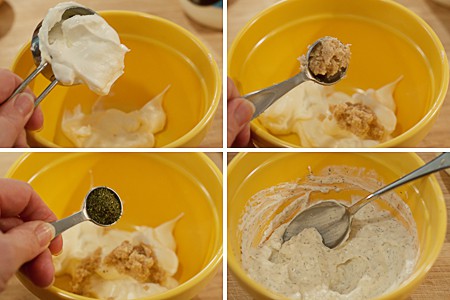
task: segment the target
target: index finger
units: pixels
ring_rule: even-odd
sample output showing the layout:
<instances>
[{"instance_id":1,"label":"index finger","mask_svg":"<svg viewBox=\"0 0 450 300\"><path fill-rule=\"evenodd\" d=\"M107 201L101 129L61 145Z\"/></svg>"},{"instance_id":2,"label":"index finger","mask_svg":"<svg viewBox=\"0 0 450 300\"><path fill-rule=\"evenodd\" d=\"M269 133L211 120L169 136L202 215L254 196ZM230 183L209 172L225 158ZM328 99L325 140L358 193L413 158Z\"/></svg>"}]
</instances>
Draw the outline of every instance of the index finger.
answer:
<instances>
[{"instance_id":1,"label":"index finger","mask_svg":"<svg viewBox=\"0 0 450 300\"><path fill-rule=\"evenodd\" d=\"M0 218L4 219L5 218L20 217L21 220L26 222L29 221L41 220L47 222L52 222L57 220L56 216L29 184L18 180L0 178ZM55 254L60 252L62 248L62 241L61 237L57 237L52 242L50 246L51 251Z\"/></svg>"},{"instance_id":2,"label":"index finger","mask_svg":"<svg viewBox=\"0 0 450 300\"><path fill-rule=\"evenodd\" d=\"M57 218L30 185L24 182L18 180L1 178L0 181L0 218L6 218L18 216L24 221L40 220L50 222L57 220Z\"/></svg>"},{"instance_id":3,"label":"index finger","mask_svg":"<svg viewBox=\"0 0 450 300\"><path fill-rule=\"evenodd\" d=\"M0 102L2 102L8 98L14 91L18 85L22 82L22 79L17 75L10 71L6 69L0 69Z\"/></svg>"},{"instance_id":4,"label":"index finger","mask_svg":"<svg viewBox=\"0 0 450 300\"><path fill-rule=\"evenodd\" d=\"M227 101L229 101L233 99L241 97L240 96L240 94L236 86L232 80L232 79L228 77L227 80Z\"/></svg>"},{"instance_id":5,"label":"index finger","mask_svg":"<svg viewBox=\"0 0 450 300\"><path fill-rule=\"evenodd\" d=\"M18 75L6 69L0 69L0 105L6 100L23 81ZM35 130L40 129L43 125L43 115L40 107L36 107L26 126L27 130ZM28 86L24 91L34 97L34 95Z\"/></svg>"}]
</instances>

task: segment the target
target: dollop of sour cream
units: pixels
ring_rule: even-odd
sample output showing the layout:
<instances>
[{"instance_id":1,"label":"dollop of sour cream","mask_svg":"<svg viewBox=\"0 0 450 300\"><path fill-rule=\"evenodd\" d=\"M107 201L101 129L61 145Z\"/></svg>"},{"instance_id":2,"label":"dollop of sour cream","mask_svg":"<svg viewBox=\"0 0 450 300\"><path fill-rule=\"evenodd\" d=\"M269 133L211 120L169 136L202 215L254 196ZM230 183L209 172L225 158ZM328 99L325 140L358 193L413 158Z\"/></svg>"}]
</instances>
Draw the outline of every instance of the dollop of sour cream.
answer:
<instances>
[{"instance_id":1,"label":"dollop of sour cream","mask_svg":"<svg viewBox=\"0 0 450 300\"><path fill-rule=\"evenodd\" d=\"M95 103L90 114L83 113L80 105L76 106L73 111L66 111L63 116L62 123L62 129L65 135L78 147L152 147L156 144L154 134L160 131L164 128L166 121L166 115L162 105L165 94L170 87L169 85L166 89L147 103L140 109L126 113L120 110L113 108L104 110L101 98Z\"/></svg>"},{"instance_id":2,"label":"dollop of sour cream","mask_svg":"<svg viewBox=\"0 0 450 300\"><path fill-rule=\"evenodd\" d=\"M331 87L326 87L310 81L302 83L283 96L264 112L259 118L260 122L271 134L278 135L297 134L302 147L371 147L391 139L391 135L396 128L397 120L395 112L396 106L393 95L396 86L402 77L378 89L359 90L351 96L345 93L336 91ZM351 131L339 126L338 120L333 113L333 106L340 105L347 103L363 106L370 111L377 124L383 131L382 137L378 140L357 136ZM359 125L364 126L364 120L360 119ZM353 117L349 115L349 120Z\"/></svg>"},{"instance_id":3,"label":"dollop of sour cream","mask_svg":"<svg viewBox=\"0 0 450 300\"><path fill-rule=\"evenodd\" d=\"M183 214L154 228L143 226L137 226L133 232L115 229L106 229L88 222L81 223L63 233L64 243L63 252L58 256L53 257L56 276L68 275L72 277L80 275L77 269L82 260L91 255L99 248L101 249L100 266L95 270L94 275L88 277L83 283L83 294L92 296L102 299L133 299L145 297L161 293L178 286L178 282L173 278L178 269L179 262L176 253L176 242L173 235L173 231L177 222ZM162 284L147 282L140 282L128 275L120 273L112 266L105 265L103 261L107 255L124 242L128 241L133 245L143 243L150 246L158 262L166 277Z\"/></svg>"},{"instance_id":4,"label":"dollop of sour cream","mask_svg":"<svg viewBox=\"0 0 450 300\"><path fill-rule=\"evenodd\" d=\"M85 84L93 91L100 95L108 94L112 85L124 72L124 56L129 50L125 45L121 44L118 34L99 14L87 15L76 15L65 20L61 18L67 9L74 6L85 7L75 2L65 2L57 5L49 10L43 21L42 26L38 34L42 61L50 64L56 79L64 85Z\"/></svg>"}]
</instances>

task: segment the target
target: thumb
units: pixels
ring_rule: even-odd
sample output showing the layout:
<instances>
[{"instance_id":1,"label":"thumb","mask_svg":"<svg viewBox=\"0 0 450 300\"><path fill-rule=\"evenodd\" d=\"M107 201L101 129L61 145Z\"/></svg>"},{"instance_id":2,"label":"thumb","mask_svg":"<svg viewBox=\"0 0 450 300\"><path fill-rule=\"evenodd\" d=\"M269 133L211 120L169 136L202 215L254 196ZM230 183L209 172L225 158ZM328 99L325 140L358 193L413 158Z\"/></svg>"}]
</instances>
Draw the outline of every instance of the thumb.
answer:
<instances>
[{"instance_id":1,"label":"thumb","mask_svg":"<svg viewBox=\"0 0 450 300\"><path fill-rule=\"evenodd\" d=\"M230 147L242 129L250 122L256 107L249 101L243 98L236 98L229 101L227 108L228 109L227 116L227 137L228 147Z\"/></svg>"},{"instance_id":2,"label":"thumb","mask_svg":"<svg viewBox=\"0 0 450 300\"><path fill-rule=\"evenodd\" d=\"M3 104L0 108L0 128L2 128L0 135L0 147L9 147L13 146L17 138L24 128L32 114L34 109L34 100L33 96L28 93L20 93L9 101Z\"/></svg>"},{"instance_id":3,"label":"thumb","mask_svg":"<svg viewBox=\"0 0 450 300\"><path fill-rule=\"evenodd\" d=\"M41 221L31 221L22 224L8 231L4 234L0 233L0 251L2 255L0 255L0 266L2 266L2 270L0 272L0 289L17 270L25 263L35 258L48 247L55 234L55 230L52 224Z\"/></svg>"}]
</instances>

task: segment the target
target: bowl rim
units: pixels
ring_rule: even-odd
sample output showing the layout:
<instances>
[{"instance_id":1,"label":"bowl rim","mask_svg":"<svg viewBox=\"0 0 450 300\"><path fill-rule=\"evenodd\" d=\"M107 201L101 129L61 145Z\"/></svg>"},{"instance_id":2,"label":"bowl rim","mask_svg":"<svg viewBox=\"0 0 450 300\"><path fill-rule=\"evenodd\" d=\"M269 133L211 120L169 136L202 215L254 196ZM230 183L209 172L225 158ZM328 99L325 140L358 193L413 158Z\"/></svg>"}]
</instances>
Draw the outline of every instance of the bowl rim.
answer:
<instances>
[{"instance_id":1,"label":"bowl rim","mask_svg":"<svg viewBox=\"0 0 450 300\"><path fill-rule=\"evenodd\" d=\"M153 20L162 23L167 26L172 27L186 36L199 48L209 62L208 67L212 69L215 84L214 89L213 97L208 109L198 123L189 131L177 139L159 148L170 148L181 147L188 142L192 140L203 130L208 128L216 113L221 99L222 81L217 63L214 58L213 52L195 35L188 30L172 21L162 17L143 12L124 10L99 10L98 12L102 17L109 16L115 16L119 15L127 17L135 17ZM31 137L33 139L45 147L58 148L66 148L40 136L37 131L26 131ZM30 42L28 42L22 46L14 59L10 68L14 70L18 62L18 58L23 56L23 54L30 48Z\"/></svg>"},{"instance_id":2,"label":"bowl rim","mask_svg":"<svg viewBox=\"0 0 450 300\"><path fill-rule=\"evenodd\" d=\"M436 242L431 249L427 258L421 267L414 270L407 280L406 280L393 291L376 297L374 300L402 299L405 295L405 291L412 290L419 286L422 281L436 261L440 253L444 243L447 229L447 212L445 200L442 189L433 173L428 177L432 190L436 191L436 200L438 211L438 217L442 219L444 225L437 228L433 233L433 240ZM289 299L271 291L251 278L244 270L241 266L231 247L231 243L227 241L227 262L230 269L235 276L240 285L244 285L249 287L258 293L272 299ZM227 172L228 178L247 155L253 155L254 151L246 153L242 152L235 156L228 165ZM416 163L420 166L425 164L421 157L416 152L396 152L408 156ZM271 152L272 155L279 155L292 154L296 155L303 154L307 154L307 152ZM384 152L358 152L355 154L373 155L377 155ZM227 207L232 206L229 202L229 195L227 195ZM231 238L227 233L227 239Z\"/></svg>"},{"instance_id":3,"label":"bowl rim","mask_svg":"<svg viewBox=\"0 0 450 300\"><path fill-rule=\"evenodd\" d=\"M218 229L218 232L222 238L218 238L219 243L217 250L206 265L196 274L181 284L174 288L162 293L147 297L139 298L134 300L147 300L170 299L191 289L191 288L200 284L207 278L217 271L223 259L223 220ZM218 180L218 183L223 187L223 175L218 166L203 152L182 152L199 157L211 170ZM92 300L96 298L91 298L72 293L52 285L45 289L55 295L69 299ZM39 152L28 152L23 154L18 158L17 158L5 174L5 178L11 178L12 174L17 170L22 162L26 160L29 156L39 154ZM91 154L102 154L97 152L89 152L53 152L61 155L59 159L67 160L71 157L76 157ZM20 281L25 281L29 282L28 278L19 272L17 274ZM171 152L157 152L160 154L171 153ZM151 154L151 152L137 152L140 153ZM133 152L127 152L124 154L133 154ZM181 153L179 152L172 152L175 153Z\"/></svg>"},{"instance_id":4,"label":"bowl rim","mask_svg":"<svg viewBox=\"0 0 450 300\"><path fill-rule=\"evenodd\" d=\"M381 148L396 147L400 144L408 140L437 117L445 99L449 85L449 63L444 46L435 32L428 23L427 23L417 14L403 5L392 0L372 0L374 3L379 1L383 5L388 5L400 10L414 20L419 23L428 34L436 46L441 55L442 67L443 67L441 84L442 88L436 96L436 100L423 117L413 126L406 131L395 137L385 142L381 143L369 148ZM244 36L259 19L271 13L280 7L290 2L306 1L308 0L281 0L258 13L247 22L240 30L233 41L228 52L228 62L227 66L229 71L231 68L231 59L235 54L238 43L242 40ZM256 125L256 119L250 123L252 133L271 145L270 147L305 148L300 145L294 144L283 140L261 128L262 125Z\"/></svg>"}]
</instances>

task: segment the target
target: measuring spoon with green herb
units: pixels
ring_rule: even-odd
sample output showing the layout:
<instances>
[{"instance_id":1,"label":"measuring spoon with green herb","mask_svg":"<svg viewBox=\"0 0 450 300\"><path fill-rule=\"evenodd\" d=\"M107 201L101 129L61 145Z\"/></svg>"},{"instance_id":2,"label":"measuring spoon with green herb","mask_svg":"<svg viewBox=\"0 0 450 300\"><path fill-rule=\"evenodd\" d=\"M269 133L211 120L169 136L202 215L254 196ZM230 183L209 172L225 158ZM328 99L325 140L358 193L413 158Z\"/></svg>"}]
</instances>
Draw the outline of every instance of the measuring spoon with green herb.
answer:
<instances>
[{"instance_id":1,"label":"measuring spoon with green herb","mask_svg":"<svg viewBox=\"0 0 450 300\"><path fill-rule=\"evenodd\" d=\"M105 227L115 224L121 217L123 210L122 202L119 196L113 189L103 186L96 187L89 191L84 200L82 210L66 218L51 223L55 228L55 236L59 235L66 230L84 221L90 221L97 225Z\"/></svg>"}]
</instances>

